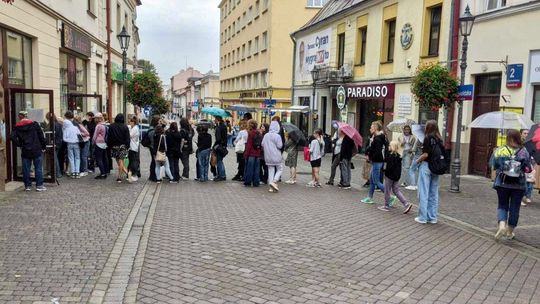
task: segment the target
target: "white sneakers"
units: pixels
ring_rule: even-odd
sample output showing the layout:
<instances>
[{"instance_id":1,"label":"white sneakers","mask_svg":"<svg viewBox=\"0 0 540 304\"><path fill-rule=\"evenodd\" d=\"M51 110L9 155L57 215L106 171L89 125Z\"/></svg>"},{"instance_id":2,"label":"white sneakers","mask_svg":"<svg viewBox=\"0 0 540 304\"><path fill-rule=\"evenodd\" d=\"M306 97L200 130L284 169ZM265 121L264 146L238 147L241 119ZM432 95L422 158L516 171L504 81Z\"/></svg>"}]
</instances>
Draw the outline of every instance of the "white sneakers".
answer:
<instances>
[{"instance_id":1,"label":"white sneakers","mask_svg":"<svg viewBox=\"0 0 540 304\"><path fill-rule=\"evenodd\" d=\"M414 191L418 190L418 187L416 186L408 185L410 186L406 186L405 189L408 190Z\"/></svg>"}]
</instances>

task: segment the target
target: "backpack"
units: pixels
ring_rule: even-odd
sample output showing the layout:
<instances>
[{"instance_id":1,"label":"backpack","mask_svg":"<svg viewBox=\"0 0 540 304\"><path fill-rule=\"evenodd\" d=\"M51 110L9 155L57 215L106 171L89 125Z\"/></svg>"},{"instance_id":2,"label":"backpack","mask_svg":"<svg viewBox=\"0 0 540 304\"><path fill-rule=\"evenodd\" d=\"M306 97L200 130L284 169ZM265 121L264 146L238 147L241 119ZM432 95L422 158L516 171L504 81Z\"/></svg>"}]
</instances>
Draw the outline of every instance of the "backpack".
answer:
<instances>
[{"instance_id":1,"label":"backpack","mask_svg":"<svg viewBox=\"0 0 540 304\"><path fill-rule=\"evenodd\" d=\"M149 133L151 132L146 132L142 137L141 141L141 145L144 147L149 148L151 147L151 139Z\"/></svg>"},{"instance_id":2,"label":"backpack","mask_svg":"<svg viewBox=\"0 0 540 304\"><path fill-rule=\"evenodd\" d=\"M263 139L260 133L258 132L256 132L255 136L254 136L252 145L254 149L261 149L262 145L262 139Z\"/></svg>"},{"instance_id":3,"label":"backpack","mask_svg":"<svg viewBox=\"0 0 540 304\"><path fill-rule=\"evenodd\" d=\"M449 168L449 160L444 147L442 141L431 138L431 142L432 148L429 158L428 165L429 168L432 173L438 175L442 175L446 173Z\"/></svg>"},{"instance_id":4,"label":"backpack","mask_svg":"<svg viewBox=\"0 0 540 304\"><path fill-rule=\"evenodd\" d=\"M522 171L522 162L516 159L516 155L522 150L520 149L513 153L506 145L505 147L511 154L508 160L505 160L503 164L502 171L501 176L502 174L502 180L504 184L516 184L520 183L521 179L524 175Z\"/></svg>"}]
</instances>

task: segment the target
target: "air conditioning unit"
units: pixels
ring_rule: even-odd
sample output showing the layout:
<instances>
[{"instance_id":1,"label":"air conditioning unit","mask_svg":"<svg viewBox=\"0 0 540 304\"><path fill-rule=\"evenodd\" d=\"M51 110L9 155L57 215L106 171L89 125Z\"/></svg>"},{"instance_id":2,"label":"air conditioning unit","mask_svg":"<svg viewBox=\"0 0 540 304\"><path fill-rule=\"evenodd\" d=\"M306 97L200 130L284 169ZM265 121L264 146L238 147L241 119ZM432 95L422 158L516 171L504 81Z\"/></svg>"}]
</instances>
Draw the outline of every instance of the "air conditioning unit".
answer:
<instances>
[{"instance_id":1,"label":"air conditioning unit","mask_svg":"<svg viewBox=\"0 0 540 304\"><path fill-rule=\"evenodd\" d=\"M352 68L350 65L346 64L341 67L339 72L340 76L340 77L345 78L351 78L353 77L353 73Z\"/></svg>"},{"instance_id":2,"label":"air conditioning unit","mask_svg":"<svg viewBox=\"0 0 540 304\"><path fill-rule=\"evenodd\" d=\"M339 71L337 70L331 70L328 75L328 79L329 81L333 81L338 80L339 76L340 78Z\"/></svg>"}]
</instances>

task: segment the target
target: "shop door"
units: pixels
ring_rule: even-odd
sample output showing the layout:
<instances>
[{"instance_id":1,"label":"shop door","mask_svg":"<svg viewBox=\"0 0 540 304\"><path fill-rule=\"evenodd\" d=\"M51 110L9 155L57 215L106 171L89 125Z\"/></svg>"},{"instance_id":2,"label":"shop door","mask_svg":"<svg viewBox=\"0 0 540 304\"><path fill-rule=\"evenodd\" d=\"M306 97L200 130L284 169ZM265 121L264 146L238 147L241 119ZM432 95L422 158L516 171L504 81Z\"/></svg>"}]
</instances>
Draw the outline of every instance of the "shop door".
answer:
<instances>
[{"instance_id":1,"label":"shop door","mask_svg":"<svg viewBox=\"0 0 540 304\"><path fill-rule=\"evenodd\" d=\"M68 96L68 109L74 113L74 115L80 115L83 119L87 112L95 112L93 113L102 112L106 112L102 100L102 95L94 94L89 94L69 93Z\"/></svg>"},{"instance_id":2,"label":"shop door","mask_svg":"<svg viewBox=\"0 0 540 304\"><path fill-rule=\"evenodd\" d=\"M54 113L53 108L53 90L9 89L10 103L10 122L8 128L9 131L13 130L18 120L18 113L21 111L28 111L28 118L38 122L44 132L47 144L45 152L43 156L43 173L45 181L51 183L55 182L54 149L54 128L48 119L50 113ZM11 145L8 161L11 165L9 175L12 180L22 180L22 166L21 149ZM33 167L30 176L34 175Z\"/></svg>"},{"instance_id":3,"label":"shop door","mask_svg":"<svg viewBox=\"0 0 540 304\"><path fill-rule=\"evenodd\" d=\"M488 172L488 163L491 152L496 145L498 129L479 129L475 128L471 130L471 135L469 159L469 173L475 175L487 176ZM474 100L472 120L485 113L499 110L499 106L501 82L501 75L489 75L476 77L476 94Z\"/></svg>"}]
</instances>

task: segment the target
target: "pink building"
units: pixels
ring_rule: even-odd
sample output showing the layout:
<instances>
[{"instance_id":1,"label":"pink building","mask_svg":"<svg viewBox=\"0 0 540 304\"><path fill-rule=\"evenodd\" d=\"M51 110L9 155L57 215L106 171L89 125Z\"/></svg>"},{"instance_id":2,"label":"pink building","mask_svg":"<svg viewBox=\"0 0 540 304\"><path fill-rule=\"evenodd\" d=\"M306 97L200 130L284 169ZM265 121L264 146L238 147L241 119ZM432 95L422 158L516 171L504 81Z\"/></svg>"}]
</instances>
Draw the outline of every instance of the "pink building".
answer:
<instances>
[{"instance_id":1,"label":"pink building","mask_svg":"<svg viewBox=\"0 0 540 304\"><path fill-rule=\"evenodd\" d=\"M182 117L186 117L190 118L191 114L189 112L194 101L196 96L195 91L193 87L193 79L200 79L204 77L204 74L190 66L187 70L182 70L177 74L171 77L171 88L173 100L173 107L172 112L177 114Z\"/></svg>"}]
</instances>

